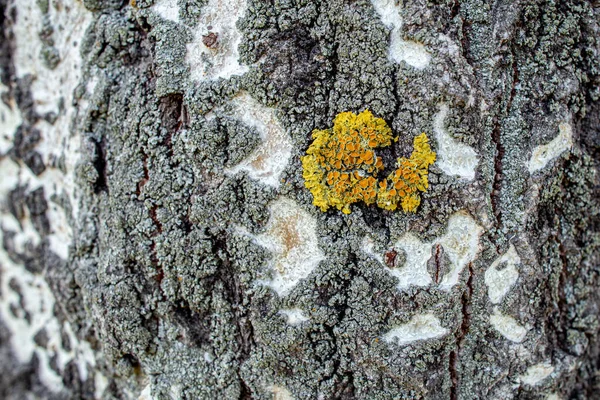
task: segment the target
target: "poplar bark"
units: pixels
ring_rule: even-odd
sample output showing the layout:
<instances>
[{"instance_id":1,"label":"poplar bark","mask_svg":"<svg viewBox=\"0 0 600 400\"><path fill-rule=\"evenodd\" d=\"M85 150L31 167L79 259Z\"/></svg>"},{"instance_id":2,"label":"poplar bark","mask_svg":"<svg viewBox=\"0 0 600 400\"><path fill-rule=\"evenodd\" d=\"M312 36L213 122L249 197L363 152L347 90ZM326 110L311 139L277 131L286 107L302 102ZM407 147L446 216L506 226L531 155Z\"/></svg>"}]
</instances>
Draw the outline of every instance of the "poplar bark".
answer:
<instances>
[{"instance_id":1,"label":"poplar bark","mask_svg":"<svg viewBox=\"0 0 600 400\"><path fill-rule=\"evenodd\" d=\"M600 181L600 5L597 1L521 0L130 0L0 0L0 399L592 399L600 397ZM414 137L425 131L438 158L429 170L429 186L414 214L356 202L350 214L316 208L302 177L302 158L310 144L312 131L331 128L336 114L367 110L386 121L398 141L378 151L389 173L399 157L409 157Z\"/></svg>"}]
</instances>

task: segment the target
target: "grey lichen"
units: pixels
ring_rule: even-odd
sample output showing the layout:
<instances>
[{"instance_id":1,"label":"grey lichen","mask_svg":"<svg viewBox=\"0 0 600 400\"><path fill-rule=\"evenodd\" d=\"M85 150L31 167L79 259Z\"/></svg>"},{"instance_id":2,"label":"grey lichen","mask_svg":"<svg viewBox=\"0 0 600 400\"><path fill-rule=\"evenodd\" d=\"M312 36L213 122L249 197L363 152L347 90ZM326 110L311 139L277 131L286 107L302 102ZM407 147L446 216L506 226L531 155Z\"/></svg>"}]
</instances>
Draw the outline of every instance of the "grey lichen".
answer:
<instances>
[{"instance_id":1,"label":"grey lichen","mask_svg":"<svg viewBox=\"0 0 600 400\"><path fill-rule=\"evenodd\" d=\"M139 392L149 384L155 398L272 398L272 387L283 386L296 398L503 398L527 367L549 358L558 372L538 387L520 386L520 394L534 398L540 391L582 396L598 385L593 363L600 324L595 316L599 236L597 230L597 138L588 138L543 174L531 176L526 169L527 149L548 140L554 126L568 116L586 132L591 131L598 115L597 98L597 44L585 34L597 28L590 5L557 6L547 1L492 7L478 0L444 6L403 1L404 39L423 43L432 60L424 70L393 62L388 58L389 34L370 1L249 1L243 18L236 23L242 35L239 61L250 69L240 76L192 81L187 51L207 1L177 0L179 24L155 13L152 1L83 1L95 17L83 39L84 77L75 91L79 110L73 126L83 139L75 183L81 188L78 219L71 222L74 240L67 263L53 256L44 243L19 254L11 240L15 233L3 232L5 250L34 273L45 273L64 318L107 359L98 363L110 380L105 399ZM454 141L472 147L480 157L473 180L450 176L434 164L429 172L430 185L416 214L408 215L360 206L350 216L316 210L302 180L300 158L310 143L310 131L328 126L338 112L370 110L387 121L399 139L384 156L389 160L410 152L413 136L434 131L434 118L441 103L448 105L447 132ZM264 284L273 273L268 267L271 255L256 239L269 225L269 204L281 197L289 198L316 221L316 235L325 259L284 297ZM486 231L477 242L477 254L461 271L457 284L445 289L438 285L452 265L446 249L433 246L427 268L435 283L399 290L388 268L405 268L408 256L394 246L408 231L428 244L447 233L450 218L461 210ZM292 143L292 154L277 187L265 185L245 172L226 174L263 143L258 129L243 122L230 103L243 92L262 106L271 107ZM531 327L521 348L525 359L488 322L493 310L483 278L486 269L511 242L524 260L518 290L511 291L497 308ZM45 171L34 150L40 139L33 126L38 119L28 92L32 81L22 78L19 107L26 118L15 139L11 156L39 175ZM438 338L400 345L382 340L383 334L425 312L434 314L447 333ZM27 212L42 239L49 234L44 193L16 189L10 206L17 221ZM299 308L308 320L289 326L280 310ZM373 239L375 256L364 250L365 236ZM580 368L568 369L569 357L580 357ZM54 66L55 54L46 50L48 67ZM591 383L572 383L577 372ZM0 352L5 331L0 320ZM52 27L46 27L44 37L52 37ZM36 341L45 346L42 331Z\"/></svg>"},{"instance_id":2,"label":"grey lichen","mask_svg":"<svg viewBox=\"0 0 600 400\"><path fill-rule=\"evenodd\" d=\"M243 36L240 61L250 66L250 73L227 80L194 83L187 78L184 47L190 40L190 29L157 19L149 9L108 14L91 36L96 37L95 49L112 42L113 53L90 52L89 63L118 73L109 86L110 109L89 119L95 130L106 132L99 142L110 171L105 171L106 195L90 193L89 204L99 204L99 220L113 233L110 238L99 236L95 247L101 252L98 264L104 316L96 315L100 335L106 352L114 357L134 357L148 375L164 377L150 380L157 396L165 395L174 384L182 397L196 398L252 396L266 399L270 385L282 385L298 398L355 396L387 399L391 392L408 398L429 397L435 392L477 397L493 378L476 373L469 380L463 375L478 368L463 359L495 360L502 365L511 361L486 343L491 333L482 316L489 314L480 276L487 256L470 265L456 288L447 293L431 288L397 292L393 278L379 264L360 252L364 235L373 233L386 248L408 230L427 240L443 235L450 215L465 208L478 218L499 222L484 240L484 246L502 246L519 229L516 223L523 206L513 201L528 183L518 142L530 125L515 109L524 105L525 96L507 93L496 106L486 96L493 88L476 84L479 78L491 84L501 70L471 69L491 56L490 13L473 2L460 6L459 16L477 26L466 54L445 53L431 21L440 10L426 15L410 3L404 6L417 13L406 21L407 32L426 43L434 54L431 68L419 71L388 61L388 35L368 2L268 3L250 1L244 19L237 22ZM368 107L388 121L401 138L395 151L405 154L412 136L431 128L439 101L450 102L449 134L484 155L477 173L484 178L468 185L432 166L431 189L425 194L418 215L408 216L361 208L350 217L317 212L309 206L311 199L302 188L298 159L307 144L307 132L326 125L337 112ZM258 234L270 218L266 205L279 194L298 200L317 220L326 260L284 299L255 283L263 274L268 254L251 241L236 235L232 228L237 225ZM281 187L274 191L245 176L225 176L222 171L245 158L259 142L257 132L220 110L242 89L264 105L276 105L279 119L295 145L290 165L283 174ZM439 340L401 348L381 343L381 335L393 325L407 321L414 313L433 310L452 333ZM301 307L310 320L298 327L287 326L278 313L282 307ZM509 312L527 301L512 294L503 307ZM526 72L535 68L513 58L524 75L505 79L524 81ZM484 100L492 108L480 114L470 103ZM142 20L153 28L147 40L145 30ZM184 21L189 21L187 8L179 9ZM445 33L458 42L463 34ZM503 339L496 334L494 341L501 348ZM143 60L154 58L155 70ZM449 370L437 368L449 359ZM500 184L492 177L501 173ZM448 81L442 73L452 71Z\"/></svg>"}]
</instances>

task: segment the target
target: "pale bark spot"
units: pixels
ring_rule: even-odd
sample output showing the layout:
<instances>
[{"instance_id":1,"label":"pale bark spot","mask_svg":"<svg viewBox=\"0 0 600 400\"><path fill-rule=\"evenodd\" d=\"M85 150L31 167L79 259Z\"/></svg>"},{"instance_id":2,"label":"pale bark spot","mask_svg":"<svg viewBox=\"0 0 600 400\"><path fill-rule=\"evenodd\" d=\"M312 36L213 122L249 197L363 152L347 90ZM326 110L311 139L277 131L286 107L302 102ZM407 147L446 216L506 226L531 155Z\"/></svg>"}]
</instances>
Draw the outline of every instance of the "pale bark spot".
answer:
<instances>
[{"instance_id":1,"label":"pale bark spot","mask_svg":"<svg viewBox=\"0 0 600 400\"><path fill-rule=\"evenodd\" d=\"M238 228L238 233L251 237L260 245L272 253L272 257L268 265L273 272L272 280L261 282L270 287L280 296L285 296L303 279L309 275L325 257L319 246L316 231L317 224L315 219L292 200L281 197L270 205L271 216L267 224L265 233L256 236L249 233L243 228Z\"/></svg>"},{"instance_id":2,"label":"pale bark spot","mask_svg":"<svg viewBox=\"0 0 600 400\"><path fill-rule=\"evenodd\" d=\"M144 387L144 388L141 392L138 398L138 400L154 400L154 398L152 395L151 385L149 384Z\"/></svg>"},{"instance_id":3,"label":"pale bark spot","mask_svg":"<svg viewBox=\"0 0 600 400\"><path fill-rule=\"evenodd\" d=\"M479 240L483 230L470 215L463 211L459 211L448 219L447 233L431 242L423 242L410 232L406 234L395 244L394 248L403 250L406 254L407 260L401 268L388 268L383 261L383 257L373 251L373 241L367 237L363 240L363 251L384 265L390 274L398 278L398 290L405 290L412 285L421 287L431 285L433 281L427 270L427 262L432 257L431 252L432 246L439 244L443 247L450 261L450 268L448 273L444 275L438 287L443 290L448 290L457 284L459 276L466 265L475 259L480 250Z\"/></svg>"},{"instance_id":4,"label":"pale bark spot","mask_svg":"<svg viewBox=\"0 0 600 400\"><path fill-rule=\"evenodd\" d=\"M302 310L298 308L293 308L291 309L283 309L278 312L283 315L287 318L287 324L293 326L297 326L310 319L304 315Z\"/></svg>"},{"instance_id":5,"label":"pale bark spot","mask_svg":"<svg viewBox=\"0 0 600 400\"><path fill-rule=\"evenodd\" d=\"M447 233L437 240L443 247L450 260L450 270L443 278L440 284L441 289L448 290L458 282L459 275L466 266L475 259L480 250L480 237L483 232L483 228L479 226L473 218L465 212L458 212L449 218Z\"/></svg>"},{"instance_id":6,"label":"pale bark spot","mask_svg":"<svg viewBox=\"0 0 600 400\"><path fill-rule=\"evenodd\" d=\"M372 238L366 235L363 239L362 243L361 250L370 257L374 259L383 265L385 265L384 260L381 254L380 254L374 250L374 242Z\"/></svg>"},{"instance_id":7,"label":"pale bark spot","mask_svg":"<svg viewBox=\"0 0 600 400\"><path fill-rule=\"evenodd\" d=\"M272 392L273 395L272 399L275 400L294 400L294 398L290 391L286 388L282 386L278 385L272 385L267 389Z\"/></svg>"},{"instance_id":8,"label":"pale bark spot","mask_svg":"<svg viewBox=\"0 0 600 400\"><path fill-rule=\"evenodd\" d=\"M71 360L75 360L82 382L88 378L88 365L92 367L96 366L95 355L89 343L79 340L73 332L69 322L65 322L62 328L69 338L71 345L71 350L67 351L62 347L61 330L61 324L54 315L55 298L43 276L31 273L22 266L16 264L9 258L4 249L0 249L0 268L2 276L0 291L0 316L12 334L10 338L13 352L19 361L23 363L29 362L34 352L40 361L39 366L39 376L43 383L52 391L57 392L63 389L62 377L49 367L50 359L55 355L57 365L62 371ZM46 332L49 341L45 349L36 345L34 337L43 328ZM11 304L20 304L20 296L11 287L10 282L16 283L23 299L23 309L17 307L17 316L11 310ZM20 313L29 313L30 323ZM0 241L3 241L3 234L0 230Z\"/></svg>"},{"instance_id":9,"label":"pale bark spot","mask_svg":"<svg viewBox=\"0 0 600 400\"><path fill-rule=\"evenodd\" d=\"M403 22L400 13L402 10L395 0L371 0L374 7L380 17L382 22L387 28L391 29L391 34L389 52L389 58L396 63L404 62L413 67L419 69L424 69L430 62L431 57L423 44L413 41L404 40L402 34L402 28Z\"/></svg>"},{"instance_id":10,"label":"pale bark spot","mask_svg":"<svg viewBox=\"0 0 600 400\"><path fill-rule=\"evenodd\" d=\"M493 304L498 304L502 299L510 290L517 280L519 275L518 271L515 267L521 263L520 257L511 243L508 251L504 254L496 259L486 271L484 277L485 283L488 287L488 293L490 300ZM498 268L506 264L503 269Z\"/></svg>"},{"instance_id":11,"label":"pale bark spot","mask_svg":"<svg viewBox=\"0 0 600 400\"><path fill-rule=\"evenodd\" d=\"M554 368L549 362L537 364L528 368L525 374L524 374L519 377L522 383L532 386L536 386L549 376L554 370Z\"/></svg>"},{"instance_id":12,"label":"pale bark spot","mask_svg":"<svg viewBox=\"0 0 600 400\"><path fill-rule=\"evenodd\" d=\"M494 314L490 316L490 322L493 327L503 336L507 339L518 344L524 340L529 329L519 324L517 320L510 316L504 315L499 312L496 309Z\"/></svg>"},{"instance_id":13,"label":"pale bark spot","mask_svg":"<svg viewBox=\"0 0 600 400\"><path fill-rule=\"evenodd\" d=\"M435 115L433 124L435 136L438 145L436 165L445 173L450 176L456 176L468 180L473 180L475 176L475 171L478 164L478 155L472 147L459 142L450 136L446 129L445 120L449 110L447 104L441 104L439 112Z\"/></svg>"},{"instance_id":14,"label":"pale bark spot","mask_svg":"<svg viewBox=\"0 0 600 400\"><path fill-rule=\"evenodd\" d=\"M179 24L179 6L177 0L159 0L154 3L154 5L150 8L163 18L174 22Z\"/></svg>"},{"instance_id":15,"label":"pale bark spot","mask_svg":"<svg viewBox=\"0 0 600 400\"><path fill-rule=\"evenodd\" d=\"M398 278L398 289L403 290L408 288L412 285L417 286L428 286L433 282L427 270L427 262L431 257L431 243L424 243L411 233L407 233L396 244L395 248L402 249L406 254L407 259L403 267L390 269L386 267L390 274Z\"/></svg>"},{"instance_id":16,"label":"pale bark spot","mask_svg":"<svg viewBox=\"0 0 600 400\"><path fill-rule=\"evenodd\" d=\"M572 132L572 126L568 123L564 122L564 123L559 124L559 135L547 144L538 146L534 149L528 164L528 169L531 174L540 170L547 166L548 163L564 152L572 148L573 143Z\"/></svg>"},{"instance_id":17,"label":"pale bark spot","mask_svg":"<svg viewBox=\"0 0 600 400\"><path fill-rule=\"evenodd\" d=\"M247 8L246 0L209 0L202 10L200 20L194 31L195 35L193 41L187 45L187 53L186 60L190 67L192 79L197 81L212 80L220 78L227 79L235 75L242 75L248 71L248 67L240 64L238 60L239 56L238 47L241 42L242 36L235 23L243 17ZM218 41L209 47L205 44L207 35L216 34Z\"/></svg>"},{"instance_id":18,"label":"pale bark spot","mask_svg":"<svg viewBox=\"0 0 600 400\"><path fill-rule=\"evenodd\" d=\"M420 314L412 317L410 321L389 331L383 338L386 342L391 343L395 342L399 345L405 345L415 341L431 339L442 337L448 333L447 329L441 326L439 319L432 314Z\"/></svg>"},{"instance_id":19,"label":"pale bark spot","mask_svg":"<svg viewBox=\"0 0 600 400\"><path fill-rule=\"evenodd\" d=\"M288 135L275 116L275 110L264 106L255 100L246 92L231 100L235 109L234 116L247 125L255 128L260 134L262 142L250 156L236 166L225 170L226 174L233 175L241 171L247 171L250 177L272 187L279 187L281 175L287 166L291 155L292 145Z\"/></svg>"},{"instance_id":20,"label":"pale bark spot","mask_svg":"<svg viewBox=\"0 0 600 400\"><path fill-rule=\"evenodd\" d=\"M22 122L20 111L14 99L10 97L8 106L4 101L0 101L0 154L4 154L8 152L12 146L15 131ZM0 84L0 95L8 92L8 88L1 83Z\"/></svg>"}]
</instances>

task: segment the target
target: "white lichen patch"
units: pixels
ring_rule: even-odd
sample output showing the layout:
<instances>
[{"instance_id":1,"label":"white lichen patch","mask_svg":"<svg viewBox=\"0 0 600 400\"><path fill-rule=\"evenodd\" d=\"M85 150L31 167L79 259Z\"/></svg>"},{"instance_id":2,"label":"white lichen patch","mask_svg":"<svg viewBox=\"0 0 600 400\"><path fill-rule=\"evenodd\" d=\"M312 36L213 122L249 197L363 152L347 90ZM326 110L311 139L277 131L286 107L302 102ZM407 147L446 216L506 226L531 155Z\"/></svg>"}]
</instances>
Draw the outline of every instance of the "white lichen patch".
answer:
<instances>
[{"instance_id":1,"label":"white lichen patch","mask_svg":"<svg viewBox=\"0 0 600 400\"><path fill-rule=\"evenodd\" d=\"M390 269L386 267L391 274L398 278L398 289L401 290L408 288L412 285L417 286L427 286L432 283L432 279L427 271L427 262L431 257L431 252L432 244L420 241L417 237L410 233L408 233L397 242L395 247L404 251L406 255L406 261L403 267Z\"/></svg>"},{"instance_id":2,"label":"white lichen patch","mask_svg":"<svg viewBox=\"0 0 600 400\"><path fill-rule=\"evenodd\" d=\"M446 104L440 104L440 110L434 117L433 125L435 136L437 143L437 158L436 165L445 173L450 176L456 176L468 180L473 180L475 176L475 171L478 164L478 158L477 154L473 148L469 146L459 142L450 136L446 129L445 122L449 109Z\"/></svg>"},{"instance_id":3,"label":"white lichen patch","mask_svg":"<svg viewBox=\"0 0 600 400\"><path fill-rule=\"evenodd\" d=\"M298 308L294 308L290 309L283 309L278 312L283 315L287 318L287 324L293 326L297 326L310 319L304 315L302 310Z\"/></svg>"},{"instance_id":4,"label":"white lichen patch","mask_svg":"<svg viewBox=\"0 0 600 400\"><path fill-rule=\"evenodd\" d=\"M179 23L179 6L177 0L157 0L151 8L155 12L159 15L164 19Z\"/></svg>"},{"instance_id":5,"label":"white lichen patch","mask_svg":"<svg viewBox=\"0 0 600 400\"><path fill-rule=\"evenodd\" d=\"M510 290L517 280L519 275L516 266L520 264L521 260L514 247L511 243L508 251L504 254L496 259L486 271L484 277L485 283L488 288L488 293L490 300L493 304L498 304L502 299Z\"/></svg>"},{"instance_id":6,"label":"white lichen patch","mask_svg":"<svg viewBox=\"0 0 600 400\"><path fill-rule=\"evenodd\" d=\"M231 100L234 107L234 116L247 125L256 129L261 136L262 142L252 154L240 163L232 168L226 169L224 173L233 175L241 171L247 171L250 178L258 180L264 184L277 188L280 183L280 176L287 166L291 156L292 146L289 136L277 119L274 109L264 106L254 99L246 92Z\"/></svg>"},{"instance_id":7,"label":"white lichen patch","mask_svg":"<svg viewBox=\"0 0 600 400\"><path fill-rule=\"evenodd\" d=\"M453 286L457 284L460 274L465 267L475 259L480 250L479 240L483 230L470 215L464 212L458 212L449 218L447 232L435 242L441 244L450 261L450 270L442 279L440 286L441 289L448 290Z\"/></svg>"},{"instance_id":8,"label":"white lichen patch","mask_svg":"<svg viewBox=\"0 0 600 400\"><path fill-rule=\"evenodd\" d=\"M490 324L503 336L507 339L513 342L518 343L522 342L525 338L529 329L519 324L517 320L510 316L505 315L501 314L497 309L490 317Z\"/></svg>"},{"instance_id":9,"label":"white lichen patch","mask_svg":"<svg viewBox=\"0 0 600 400\"><path fill-rule=\"evenodd\" d=\"M241 41L241 34L236 26L236 22L243 17L247 8L246 0L209 0L202 10L200 20L194 31L195 35L193 41L187 45L187 51L186 60L190 67L192 79L198 81L212 80L220 78L228 79L234 75L242 75L248 71L248 67L240 64L238 60L239 56L238 47Z\"/></svg>"},{"instance_id":10,"label":"white lichen patch","mask_svg":"<svg viewBox=\"0 0 600 400\"><path fill-rule=\"evenodd\" d=\"M281 197L270 205L271 216L267 224L265 233L254 236L242 231L242 233L252 237L259 244L271 252L272 257L268 264L273 273L272 279L263 283L272 288L279 296L285 296L303 279L309 275L325 257L318 245L316 230L317 223L312 217L292 200Z\"/></svg>"},{"instance_id":11,"label":"white lichen patch","mask_svg":"<svg viewBox=\"0 0 600 400\"><path fill-rule=\"evenodd\" d=\"M538 146L534 149L528 164L528 169L531 174L544 168L551 161L564 152L572 148L573 143L572 132L572 128L570 124L565 122L559 124L559 135L547 144Z\"/></svg>"},{"instance_id":12,"label":"white lichen patch","mask_svg":"<svg viewBox=\"0 0 600 400\"><path fill-rule=\"evenodd\" d=\"M440 320L432 314L422 314L413 316L409 322L394 328L384 335L383 339L389 343L395 342L400 345L405 345L417 341L439 338L447 334L448 330L441 326Z\"/></svg>"},{"instance_id":13,"label":"white lichen patch","mask_svg":"<svg viewBox=\"0 0 600 400\"><path fill-rule=\"evenodd\" d=\"M418 69L423 69L430 63L431 57L423 44L413 41L404 40L402 34L402 28L403 22L400 13L402 10L395 0L371 0L374 7L380 17L383 24L391 30L391 34L389 52L389 58L396 63L405 62L409 65Z\"/></svg>"},{"instance_id":14,"label":"white lichen patch","mask_svg":"<svg viewBox=\"0 0 600 400\"><path fill-rule=\"evenodd\" d=\"M535 386L539 384L545 379L553 373L554 368L549 362L537 364L528 368L525 374L521 375L519 378L522 383L532 386Z\"/></svg>"}]
</instances>

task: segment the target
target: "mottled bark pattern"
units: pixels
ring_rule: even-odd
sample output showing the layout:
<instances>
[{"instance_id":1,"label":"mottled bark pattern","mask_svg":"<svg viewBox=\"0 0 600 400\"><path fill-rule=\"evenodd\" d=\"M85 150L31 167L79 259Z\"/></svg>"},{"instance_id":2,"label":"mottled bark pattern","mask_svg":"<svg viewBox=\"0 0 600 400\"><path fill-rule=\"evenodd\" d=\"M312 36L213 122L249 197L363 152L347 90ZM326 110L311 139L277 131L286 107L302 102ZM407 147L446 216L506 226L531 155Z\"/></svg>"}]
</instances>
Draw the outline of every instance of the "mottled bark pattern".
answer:
<instances>
[{"instance_id":1,"label":"mottled bark pattern","mask_svg":"<svg viewBox=\"0 0 600 400\"><path fill-rule=\"evenodd\" d=\"M600 6L595 1L484 0L221 0L0 0L0 340L0 398L114 399L588 399L600 397L600 177ZM329 128L338 112L368 110L385 120L398 140L379 154L385 166L410 155L414 137L425 131L438 158L429 171L429 186L416 213L393 212L356 202L349 216L333 209L321 213L303 183L301 158L310 144L312 130Z\"/></svg>"}]
</instances>

